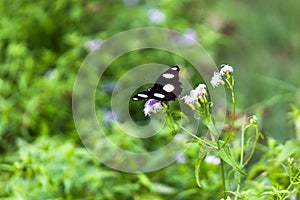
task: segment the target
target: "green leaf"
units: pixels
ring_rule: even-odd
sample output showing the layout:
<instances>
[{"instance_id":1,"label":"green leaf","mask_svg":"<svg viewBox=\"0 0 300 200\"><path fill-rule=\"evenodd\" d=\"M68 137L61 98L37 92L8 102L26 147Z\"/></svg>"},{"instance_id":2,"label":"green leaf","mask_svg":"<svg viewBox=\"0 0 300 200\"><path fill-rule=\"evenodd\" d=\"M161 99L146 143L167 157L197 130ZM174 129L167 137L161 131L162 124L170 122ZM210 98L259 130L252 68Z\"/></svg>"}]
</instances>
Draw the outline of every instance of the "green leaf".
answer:
<instances>
[{"instance_id":1,"label":"green leaf","mask_svg":"<svg viewBox=\"0 0 300 200\"><path fill-rule=\"evenodd\" d=\"M200 183L200 176L199 178L201 165L202 164L207 154L206 153L202 153L202 155L200 152L200 154L196 161L195 166L195 174L196 182L198 186L199 187L201 188L202 187Z\"/></svg>"},{"instance_id":2,"label":"green leaf","mask_svg":"<svg viewBox=\"0 0 300 200\"><path fill-rule=\"evenodd\" d=\"M236 161L233 156L231 152L231 150L229 146L230 145L226 145L223 147L218 152L218 154L220 158L235 169L239 171L239 173L244 174L242 175L246 175L241 169Z\"/></svg>"},{"instance_id":3,"label":"green leaf","mask_svg":"<svg viewBox=\"0 0 300 200\"><path fill-rule=\"evenodd\" d=\"M172 116L176 117L180 117L184 118L188 123L189 121L189 120L187 116L188 115L186 115L182 112L179 110L175 110L171 112Z\"/></svg>"},{"instance_id":4,"label":"green leaf","mask_svg":"<svg viewBox=\"0 0 300 200\"><path fill-rule=\"evenodd\" d=\"M216 129L213 121L211 115L207 116L209 117L204 118L202 122L203 122L203 123L209 130L211 134L212 139L215 141L217 139L218 135L218 133Z\"/></svg>"},{"instance_id":5,"label":"green leaf","mask_svg":"<svg viewBox=\"0 0 300 200\"><path fill-rule=\"evenodd\" d=\"M172 187L165 184L160 183L156 182L152 182L151 186L151 190L156 193L163 194L173 194L177 192L178 192L177 188Z\"/></svg>"},{"instance_id":6,"label":"green leaf","mask_svg":"<svg viewBox=\"0 0 300 200\"><path fill-rule=\"evenodd\" d=\"M288 140L290 141L287 141L283 147L281 152L278 156L278 159L276 159L280 162L282 162L292 155L293 153L298 152L300 151L300 145L299 141L292 140Z\"/></svg>"},{"instance_id":7,"label":"green leaf","mask_svg":"<svg viewBox=\"0 0 300 200\"><path fill-rule=\"evenodd\" d=\"M144 185L146 187L151 188L151 182L149 178L144 174L138 174L138 178L142 185Z\"/></svg>"}]
</instances>

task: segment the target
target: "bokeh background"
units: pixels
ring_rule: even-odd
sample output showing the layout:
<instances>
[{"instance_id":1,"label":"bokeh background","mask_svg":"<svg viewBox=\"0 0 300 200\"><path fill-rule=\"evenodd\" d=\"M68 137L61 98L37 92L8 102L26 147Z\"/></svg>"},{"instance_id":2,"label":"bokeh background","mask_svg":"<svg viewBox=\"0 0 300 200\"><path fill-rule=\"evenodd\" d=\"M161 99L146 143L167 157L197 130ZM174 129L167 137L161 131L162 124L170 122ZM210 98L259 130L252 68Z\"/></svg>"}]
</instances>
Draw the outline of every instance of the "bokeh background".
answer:
<instances>
[{"instance_id":1,"label":"bokeh background","mask_svg":"<svg viewBox=\"0 0 300 200\"><path fill-rule=\"evenodd\" d=\"M115 171L101 164L90 155L81 143L74 125L72 114L72 90L76 74L81 64L91 50L98 48L102 41L118 33L132 28L153 27L169 28L181 32L201 44L219 66L224 63L234 66L235 71L237 102L238 112L242 115L257 114L260 124L260 129L266 137L270 136L282 142L295 136L295 128L290 119L291 104L299 104L300 46L300 36L299 15L300 1L290 0L283 1L277 0L253 1L237 0L228 1L190 0L163 0L159 1L133 0L88 0L69 1L65 0L49 1L17 0L13 1L3 0L0 4L0 151L1 155L0 174L0 198L7 199L153 199L208 199L219 192L220 182L216 173L217 167L208 163L209 173L203 175L202 184L204 188L198 189L194 177L194 159L197 155L197 150L193 147L180 159L168 167L158 171L146 174L128 174ZM108 109L99 110L99 118L107 121L110 136L121 143L124 148L131 147L138 151L148 146L163 144L161 140L149 143L145 142L136 143L129 138L121 138L112 119L108 104L111 92L117 79L130 68L131 63L146 63L155 59L170 65L177 59L165 52L153 52L133 52L113 63L113 67L105 73L105 84L99 85L96 100L104 108L106 104ZM137 117L143 117L141 112ZM136 112L140 112L136 106Z\"/></svg>"}]
</instances>

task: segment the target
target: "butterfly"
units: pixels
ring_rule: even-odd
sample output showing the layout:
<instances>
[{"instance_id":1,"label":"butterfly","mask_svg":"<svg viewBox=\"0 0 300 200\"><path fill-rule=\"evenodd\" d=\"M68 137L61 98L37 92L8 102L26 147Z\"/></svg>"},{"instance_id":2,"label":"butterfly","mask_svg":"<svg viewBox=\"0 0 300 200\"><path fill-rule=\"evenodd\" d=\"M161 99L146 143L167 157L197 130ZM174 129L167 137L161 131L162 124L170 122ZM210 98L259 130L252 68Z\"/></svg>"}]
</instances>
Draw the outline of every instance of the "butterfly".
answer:
<instances>
[{"instance_id":1,"label":"butterfly","mask_svg":"<svg viewBox=\"0 0 300 200\"><path fill-rule=\"evenodd\" d=\"M179 73L180 69L178 66L175 66L171 67L163 73L160 76L156 81L154 85L154 86L149 88L145 91L140 92L134 95L132 98L133 101L138 101L142 100L155 99L163 102L168 101L174 100L181 94L182 90L181 83L179 80Z\"/></svg>"}]
</instances>

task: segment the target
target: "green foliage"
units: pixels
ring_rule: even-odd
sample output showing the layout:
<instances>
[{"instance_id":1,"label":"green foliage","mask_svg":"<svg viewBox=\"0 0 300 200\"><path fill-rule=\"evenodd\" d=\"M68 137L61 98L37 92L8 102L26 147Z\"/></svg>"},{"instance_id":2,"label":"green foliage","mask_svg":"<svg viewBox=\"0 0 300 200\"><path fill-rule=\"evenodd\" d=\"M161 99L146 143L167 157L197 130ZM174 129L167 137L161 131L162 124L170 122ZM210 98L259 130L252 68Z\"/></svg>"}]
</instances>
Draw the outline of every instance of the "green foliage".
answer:
<instances>
[{"instance_id":1,"label":"green foliage","mask_svg":"<svg viewBox=\"0 0 300 200\"><path fill-rule=\"evenodd\" d=\"M71 116L71 106L72 84L76 71L87 52L82 48L82 43L85 39L76 29L81 23L81 19L87 17L86 14L82 13L81 4L72 4L62 1L54 3L44 1L37 3L34 1L14 1L13 3L9 1L2 1L0 4L0 30L0 45L1 59L0 76L1 100L0 107L1 111L0 130L0 150L9 149L14 142L19 137L23 137L29 140L33 140L36 136L52 134L73 132L74 128ZM64 16L67 14L71 15L68 17Z\"/></svg>"},{"instance_id":2,"label":"green foliage","mask_svg":"<svg viewBox=\"0 0 300 200\"><path fill-rule=\"evenodd\" d=\"M2 176L3 180L1 187L0 196L5 197L21 197L25 199L33 199L37 198L42 199L52 198L52 199L61 197L67 199L81 198L88 199L93 199L96 197L100 199L113 199L114 195L129 196L140 187L139 184L125 184L122 190L119 185L114 184L114 181L122 183L122 175L109 169L101 168L97 160L93 160L85 148L74 145L72 141L66 141L59 137L55 138L42 136L31 145L23 141L19 141L19 149L17 153L8 157L6 163L1 165Z\"/></svg>"},{"instance_id":3,"label":"green foliage","mask_svg":"<svg viewBox=\"0 0 300 200\"><path fill-rule=\"evenodd\" d=\"M112 2L108 1L81 1L72 2L64 0L51 2L43 1L13 1L1 1L0 6L0 57L1 61L0 66L0 107L1 111L0 122L0 151L10 149L16 138L21 137L31 141L38 135L63 133L64 134L72 133L74 129L71 113L71 99L73 83L77 70L87 54L86 47L88 39L95 37L104 39L113 34L132 27L147 26L154 25L149 22L147 8L158 7L169 16L163 25L172 24L175 16L187 17L187 12L175 12L180 6L191 7L192 2L182 2L178 1L169 8L167 0L160 3L150 2L145 7L142 2L134 6L125 6L123 1ZM141 56L134 56L130 61L124 60L118 63L110 79L114 79L124 72L121 66L131 66L136 63L147 62L147 60L133 60ZM183 31L189 27L185 19L184 23L178 24L178 29ZM195 20L200 21L204 16L205 12L196 12L199 19ZM200 0L196 2L197 6L203 6ZM210 3L204 6L210 7ZM201 32L208 34L205 30ZM129 26L124 27L125 23ZM100 97L104 96L100 93Z\"/></svg>"}]
</instances>

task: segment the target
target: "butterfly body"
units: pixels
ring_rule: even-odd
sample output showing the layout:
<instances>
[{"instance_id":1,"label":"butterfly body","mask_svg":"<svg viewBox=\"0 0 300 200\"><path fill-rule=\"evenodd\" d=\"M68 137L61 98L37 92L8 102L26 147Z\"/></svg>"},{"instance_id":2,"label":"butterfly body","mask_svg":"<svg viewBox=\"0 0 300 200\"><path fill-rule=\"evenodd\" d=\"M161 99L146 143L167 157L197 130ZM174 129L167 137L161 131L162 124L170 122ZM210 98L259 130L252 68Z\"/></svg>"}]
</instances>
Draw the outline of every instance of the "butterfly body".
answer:
<instances>
[{"instance_id":1,"label":"butterfly body","mask_svg":"<svg viewBox=\"0 0 300 200\"><path fill-rule=\"evenodd\" d=\"M180 69L178 66L175 66L171 67L162 74L160 76L156 81L153 87L149 88L145 91L138 93L132 97L132 100L135 101L143 100L154 99L161 101L169 101L174 100L181 94L182 90L181 83L179 80L179 73Z\"/></svg>"}]
</instances>

